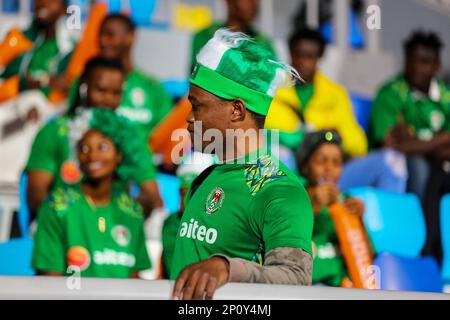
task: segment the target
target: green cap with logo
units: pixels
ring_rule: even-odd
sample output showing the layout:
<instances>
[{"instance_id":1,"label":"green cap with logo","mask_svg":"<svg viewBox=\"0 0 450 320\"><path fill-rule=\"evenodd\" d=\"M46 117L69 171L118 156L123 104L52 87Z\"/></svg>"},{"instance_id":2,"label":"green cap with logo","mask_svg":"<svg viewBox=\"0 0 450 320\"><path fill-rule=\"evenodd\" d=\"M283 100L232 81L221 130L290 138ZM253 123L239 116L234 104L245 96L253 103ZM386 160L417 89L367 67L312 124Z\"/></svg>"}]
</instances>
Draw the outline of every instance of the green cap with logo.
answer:
<instances>
[{"instance_id":1,"label":"green cap with logo","mask_svg":"<svg viewBox=\"0 0 450 320\"><path fill-rule=\"evenodd\" d=\"M190 79L190 83L195 85L221 98L229 100L240 98L244 101L248 109L260 115L267 115L272 99L279 87L288 87L294 85L296 80L300 80L300 76L292 67L272 59L273 55L263 46L242 33L235 32L222 28L217 31L212 39L205 45L197 56L197 62Z\"/></svg>"}]
</instances>

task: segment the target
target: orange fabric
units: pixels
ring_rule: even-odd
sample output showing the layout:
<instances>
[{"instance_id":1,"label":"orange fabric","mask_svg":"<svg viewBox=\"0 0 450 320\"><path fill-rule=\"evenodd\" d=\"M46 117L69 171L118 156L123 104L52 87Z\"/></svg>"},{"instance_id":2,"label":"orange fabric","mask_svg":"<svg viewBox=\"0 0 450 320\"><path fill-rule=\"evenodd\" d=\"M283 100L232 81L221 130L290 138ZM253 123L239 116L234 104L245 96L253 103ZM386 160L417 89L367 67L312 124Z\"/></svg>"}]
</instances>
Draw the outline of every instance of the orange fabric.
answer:
<instances>
[{"instance_id":1,"label":"orange fabric","mask_svg":"<svg viewBox=\"0 0 450 320\"><path fill-rule=\"evenodd\" d=\"M0 85L0 103L2 103L17 96L19 93L19 76L14 76L4 80Z\"/></svg>"},{"instance_id":2,"label":"orange fabric","mask_svg":"<svg viewBox=\"0 0 450 320\"><path fill-rule=\"evenodd\" d=\"M93 5L88 18L83 35L80 41L77 45L70 60L69 64L65 72L70 82L77 78L81 75L88 60L98 55L99 53L98 40L98 36L101 24L107 13L107 3L97 3ZM54 90L50 93L49 100L55 104L65 98L65 94Z\"/></svg>"},{"instance_id":3,"label":"orange fabric","mask_svg":"<svg viewBox=\"0 0 450 320\"><path fill-rule=\"evenodd\" d=\"M151 150L155 153L159 153L163 154L163 162L166 167L170 167L173 165L172 156L172 151L174 147L180 143L180 141L172 141L172 134L174 130L187 128L187 123L186 119L191 109L190 103L186 97L177 103L177 104L161 123L155 128L150 137L149 141ZM181 139L184 146L191 141L185 137Z\"/></svg>"},{"instance_id":4,"label":"orange fabric","mask_svg":"<svg viewBox=\"0 0 450 320\"><path fill-rule=\"evenodd\" d=\"M30 40L28 40L20 30L16 28L14 28L9 31L7 35L3 41L0 45L0 67L6 66L17 57L22 54L30 50L34 45Z\"/></svg>"},{"instance_id":5,"label":"orange fabric","mask_svg":"<svg viewBox=\"0 0 450 320\"><path fill-rule=\"evenodd\" d=\"M343 255L349 274L352 283L355 288L362 288L371 289L373 282L370 278L372 275L370 272L372 264L373 256L366 232L359 217L353 214L348 212L346 208L340 203L335 203L329 207L330 215L333 220Z\"/></svg>"}]
</instances>

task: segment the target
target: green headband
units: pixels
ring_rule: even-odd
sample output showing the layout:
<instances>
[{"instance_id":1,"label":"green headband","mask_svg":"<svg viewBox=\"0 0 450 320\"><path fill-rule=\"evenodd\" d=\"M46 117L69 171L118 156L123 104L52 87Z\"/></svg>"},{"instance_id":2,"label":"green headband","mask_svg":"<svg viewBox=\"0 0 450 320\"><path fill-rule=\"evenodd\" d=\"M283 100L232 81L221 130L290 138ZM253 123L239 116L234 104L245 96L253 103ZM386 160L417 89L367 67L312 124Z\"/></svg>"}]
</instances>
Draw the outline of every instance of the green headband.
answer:
<instances>
[{"instance_id":1,"label":"green headband","mask_svg":"<svg viewBox=\"0 0 450 320\"><path fill-rule=\"evenodd\" d=\"M267 114L273 98L269 95L252 89L247 87L227 78L216 72L202 65L197 64L190 78L190 83L196 85L205 90L221 98L230 100L240 98L244 101L248 109L258 114L266 116Z\"/></svg>"}]
</instances>

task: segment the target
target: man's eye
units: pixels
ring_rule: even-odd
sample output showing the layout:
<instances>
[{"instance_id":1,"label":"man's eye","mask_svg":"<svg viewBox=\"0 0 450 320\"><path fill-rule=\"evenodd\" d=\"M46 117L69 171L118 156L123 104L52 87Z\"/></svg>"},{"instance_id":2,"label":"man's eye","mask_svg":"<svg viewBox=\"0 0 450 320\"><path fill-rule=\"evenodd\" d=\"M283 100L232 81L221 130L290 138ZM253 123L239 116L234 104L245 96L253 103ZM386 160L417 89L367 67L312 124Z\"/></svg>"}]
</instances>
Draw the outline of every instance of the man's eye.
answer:
<instances>
[{"instance_id":1,"label":"man's eye","mask_svg":"<svg viewBox=\"0 0 450 320\"><path fill-rule=\"evenodd\" d=\"M86 154L89 152L89 147L86 145L82 145L80 148L81 153Z\"/></svg>"}]
</instances>

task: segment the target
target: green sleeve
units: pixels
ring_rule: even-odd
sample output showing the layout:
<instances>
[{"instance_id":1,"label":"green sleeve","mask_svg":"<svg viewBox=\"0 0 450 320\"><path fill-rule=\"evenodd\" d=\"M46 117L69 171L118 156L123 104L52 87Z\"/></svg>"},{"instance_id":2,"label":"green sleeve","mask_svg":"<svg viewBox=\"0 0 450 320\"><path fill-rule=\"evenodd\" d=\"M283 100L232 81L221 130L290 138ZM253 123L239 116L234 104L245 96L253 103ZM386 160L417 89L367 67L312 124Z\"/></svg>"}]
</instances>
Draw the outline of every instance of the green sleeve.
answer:
<instances>
[{"instance_id":1,"label":"green sleeve","mask_svg":"<svg viewBox=\"0 0 450 320\"><path fill-rule=\"evenodd\" d=\"M398 119L401 109L402 102L399 96L392 88L384 87L379 92L375 98L371 114L371 142L372 146L379 146L383 141L390 128L394 126L398 123Z\"/></svg>"},{"instance_id":2,"label":"green sleeve","mask_svg":"<svg viewBox=\"0 0 450 320\"><path fill-rule=\"evenodd\" d=\"M254 210L255 215L261 230L266 252L278 247L282 247L301 248L312 255L312 250L311 246L313 223L313 210L309 198L305 189L301 185L291 181L287 182L276 182L271 182L256 195L253 200Z\"/></svg>"},{"instance_id":3,"label":"green sleeve","mask_svg":"<svg viewBox=\"0 0 450 320\"><path fill-rule=\"evenodd\" d=\"M137 236L136 260L134 270L138 271L152 268L152 265L148 255L144 230L143 219L140 223L139 232Z\"/></svg>"},{"instance_id":4,"label":"green sleeve","mask_svg":"<svg viewBox=\"0 0 450 320\"><path fill-rule=\"evenodd\" d=\"M33 143L26 167L26 171L35 170L42 170L47 171L55 175L58 166L57 161L57 144L55 140L57 133L56 131L57 127L54 120L43 127L37 134Z\"/></svg>"},{"instance_id":5,"label":"green sleeve","mask_svg":"<svg viewBox=\"0 0 450 320\"><path fill-rule=\"evenodd\" d=\"M66 251L64 247L64 230L62 222L62 218L58 217L57 213L52 209L50 201L46 200L41 207L38 214L38 225L34 241L34 245L32 261L32 267L41 271L52 271L65 273L66 263L65 259Z\"/></svg>"}]
</instances>

